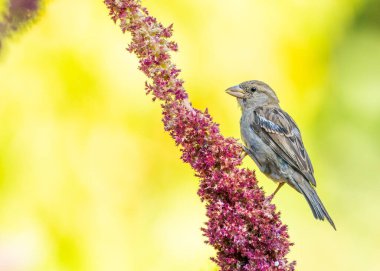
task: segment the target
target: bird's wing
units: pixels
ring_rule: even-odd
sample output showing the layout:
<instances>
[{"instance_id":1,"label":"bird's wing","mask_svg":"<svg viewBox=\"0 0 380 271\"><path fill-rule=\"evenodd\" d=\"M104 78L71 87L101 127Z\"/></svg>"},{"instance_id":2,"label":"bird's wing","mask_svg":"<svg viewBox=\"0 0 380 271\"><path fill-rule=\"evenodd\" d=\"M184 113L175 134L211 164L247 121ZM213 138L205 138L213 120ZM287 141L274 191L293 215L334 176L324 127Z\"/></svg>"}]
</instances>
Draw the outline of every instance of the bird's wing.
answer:
<instances>
[{"instance_id":1,"label":"bird's wing","mask_svg":"<svg viewBox=\"0 0 380 271\"><path fill-rule=\"evenodd\" d=\"M294 120L284 111L277 107L260 107L255 110L255 121L256 125L251 128L258 130L257 132L265 143L269 145L273 151L299 172L312 184L316 187L316 182L313 175L314 171L309 157L304 147L300 132Z\"/></svg>"}]
</instances>

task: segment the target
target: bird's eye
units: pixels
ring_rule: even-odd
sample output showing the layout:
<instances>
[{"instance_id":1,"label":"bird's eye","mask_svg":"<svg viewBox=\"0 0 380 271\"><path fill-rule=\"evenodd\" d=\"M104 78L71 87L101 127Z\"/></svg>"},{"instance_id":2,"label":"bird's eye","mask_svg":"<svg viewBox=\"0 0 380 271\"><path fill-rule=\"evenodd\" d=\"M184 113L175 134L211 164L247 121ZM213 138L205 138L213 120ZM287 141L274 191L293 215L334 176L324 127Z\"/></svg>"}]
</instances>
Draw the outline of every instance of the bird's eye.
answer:
<instances>
[{"instance_id":1,"label":"bird's eye","mask_svg":"<svg viewBox=\"0 0 380 271\"><path fill-rule=\"evenodd\" d=\"M254 92L258 89L255 87L253 87L250 89L252 93L253 92Z\"/></svg>"}]
</instances>

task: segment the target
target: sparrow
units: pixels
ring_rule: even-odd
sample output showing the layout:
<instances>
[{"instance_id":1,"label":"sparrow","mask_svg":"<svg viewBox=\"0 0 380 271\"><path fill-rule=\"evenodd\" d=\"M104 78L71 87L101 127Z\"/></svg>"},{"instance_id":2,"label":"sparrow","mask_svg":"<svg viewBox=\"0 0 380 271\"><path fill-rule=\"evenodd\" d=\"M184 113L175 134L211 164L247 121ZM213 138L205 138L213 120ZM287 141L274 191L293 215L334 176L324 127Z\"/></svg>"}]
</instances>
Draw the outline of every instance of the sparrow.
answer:
<instances>
[{"instance_id":1,"label":"sparrow","mask_svg":"<svg viewBox=\"0 0 380 271\"><path fill-rule=\"evenodd\" d=\"M265 83L257 80L253 80L244 82L236 86L231 87L226 90L227 93L237 98L242 114L240 121L240 127L244 153L248 155L253 159L255 163L264 174L278 184L278 187L270 197L272 199L282 186L286 183L304 196L310 207L315 218L321 220L327 219L333 228L336 230L334 223L315 190L316 184L313 167L302 140L299 128L289 114L282 110L279 105L279 101L273 89Z\"/></svg>"}]
</instances>

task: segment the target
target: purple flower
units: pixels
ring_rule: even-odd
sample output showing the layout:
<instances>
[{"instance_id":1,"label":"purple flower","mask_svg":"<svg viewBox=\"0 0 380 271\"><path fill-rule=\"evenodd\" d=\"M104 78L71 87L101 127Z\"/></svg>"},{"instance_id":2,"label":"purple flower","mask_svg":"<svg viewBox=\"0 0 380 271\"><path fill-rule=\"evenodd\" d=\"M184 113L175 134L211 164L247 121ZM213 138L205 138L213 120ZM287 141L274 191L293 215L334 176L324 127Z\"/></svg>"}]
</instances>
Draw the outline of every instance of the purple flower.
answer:
<instances>
[{"instance_id":1,"label":"purple flower","mask_svg":"<svg viewBox=\"0 0 380 271\"><path fill-rule=\"evenodd\" d=\"M165 27L149 14L147 10L140 5L140 1L134 0L105 0L111 17L115 22L119 21L122 31L129 31L132 36L132 41L128 48L129 51L136 54L140 61L140 68L151 81L145 85L146 92L162 102L162 106L164 127L170 134L182 151L182 160L190 164L201 181L198 193L201 199L206 204L208 221L202 231L208 239L208 243L216 249L217 255L212 260L218 264L223 271L252 270L294 270L295 262L289 262L286 256L291 245L288 239L287 227L281 223L279 214L265 196L263 191L259 188L253 172L246 169L238 169L242 162L240 156L242 149L234 138L225 138L220 134L218 125L214 122L208 112L203 112L193 108L183 87L183 80L178 78L180 71L171 60L170 51L177 51L177 44L170 40L173 30L172 25Z\"/></svg>"}]
</instances>

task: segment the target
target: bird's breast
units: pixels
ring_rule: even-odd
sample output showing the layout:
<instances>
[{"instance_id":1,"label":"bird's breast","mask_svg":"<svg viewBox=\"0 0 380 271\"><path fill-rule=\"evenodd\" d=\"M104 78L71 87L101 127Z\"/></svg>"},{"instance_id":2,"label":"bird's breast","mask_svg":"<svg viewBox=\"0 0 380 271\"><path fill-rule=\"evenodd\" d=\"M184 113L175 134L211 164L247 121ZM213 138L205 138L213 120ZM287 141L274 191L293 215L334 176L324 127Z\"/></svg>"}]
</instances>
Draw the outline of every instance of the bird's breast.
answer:
<instances>
[{"instance_id":1,"label":"bird's breast","mask_svg":"<svg viewBox=\"0 0 380 271\"><path fill-rule=\"evenodd\" d=\"M248 112L243 114L240 122L241 134L242 139L245 145L250 151L249 155L255 162L259 167L262 172L267 175L275 181L279 181L283 179L281 175L282 168L281 164L279 160L283 160L278 157L278 156L263 140L257 132L261 128L255 123L254 118L254 112Z\"/></svg>"},{"instance_id":2,"label":"bird's breast","mask_svg":"<svg viewBox=\"0 0 380 271\"><path fill-rule=\"evenodd\" d=\"M244 113L242 116L240 123L241 135L242 139L246 146L250 148L253 152L260 154L262 154L266 153L270 151L270 149L263 141L260 137L255 131L254 113L250 113Z\"/></svg>"}]
</instances>

